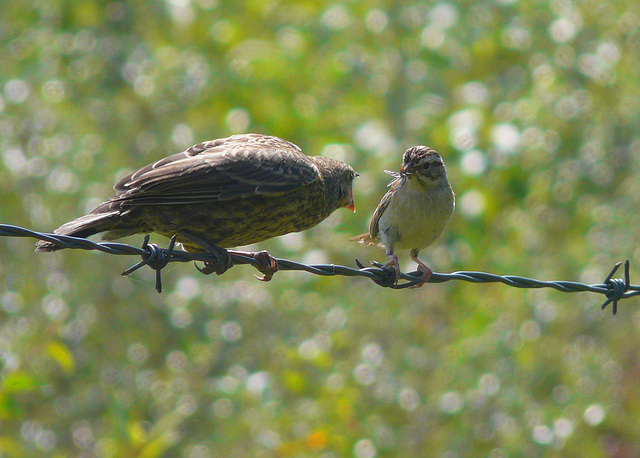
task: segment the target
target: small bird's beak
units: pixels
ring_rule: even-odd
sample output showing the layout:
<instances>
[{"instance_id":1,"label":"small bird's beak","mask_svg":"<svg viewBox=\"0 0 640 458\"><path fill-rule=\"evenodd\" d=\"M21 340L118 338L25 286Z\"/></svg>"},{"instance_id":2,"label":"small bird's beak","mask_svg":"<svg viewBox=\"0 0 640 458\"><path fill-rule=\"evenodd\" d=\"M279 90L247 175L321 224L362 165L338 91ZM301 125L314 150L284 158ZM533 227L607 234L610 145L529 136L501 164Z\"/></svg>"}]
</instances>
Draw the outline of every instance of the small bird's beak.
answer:
<instances>
[{"instance_id":1,"label":"small bird's beak","mask_svg":"<svg viewBox=\"0 0 640 458\"><path fill-rule=\"evenodd\" d=\"M400 169L400 173L406 175L410 175L412 167L411 168L411 163L406 163L408 164L403 164Z\"/></svg>"}]
</instances>

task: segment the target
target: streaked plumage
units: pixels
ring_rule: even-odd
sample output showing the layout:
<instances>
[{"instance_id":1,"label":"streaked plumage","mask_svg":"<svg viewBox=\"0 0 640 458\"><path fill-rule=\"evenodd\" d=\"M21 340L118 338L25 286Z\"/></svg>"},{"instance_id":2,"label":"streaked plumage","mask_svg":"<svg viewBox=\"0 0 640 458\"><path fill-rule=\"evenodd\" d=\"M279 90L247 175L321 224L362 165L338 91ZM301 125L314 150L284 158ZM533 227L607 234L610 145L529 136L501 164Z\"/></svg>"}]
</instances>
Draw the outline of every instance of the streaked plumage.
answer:
<instances>
[{"instance_id":1,"label":"streaked plumage","mask_svg":"<svg viewBox=\"0 0 640 458\"><path fill-rule=\"evenodd\" d=\"M404 153L402 166L399 173L386 171L394 178L370 220L369 233L354 238L354 240L367 245L379 244L386 247L386 254L390 259L387 265L394 268L397 280L400 274L398 259L395 253L396 249L410 249L412 258L419 266L419 270L423 272L423 281L419 286L427 282L432 270L417 258L419 251L432 244L443 231L454 209L455 203L454 194L449 183L444 162L437 152L427 146L414 146Z\"/></svg>"},{"instance_id":2,"label":"streaked plumage","mask_svg":"<svg viewBox=\"0 0 640 458\"><path fill-rule=\"evenodd\" d=\"M339 207L353 208L352 182L357 173L348 165L333 159L305 156L297 145L276 137L254 134L243 134L200 143L183 152L160 160L144 167L119 181L114 187L117 194L88 214L59 227L53 233L83 237L104 232L104 238L109 240L133 234L154 232L170 237L175 234L187 250L195 252L209 251L211 247L227 248L259 242L277 236L310 228L323 220ZM41 252L54 251L62 248L49 242L39 241L35 250Z\"/></svg>"}]
</instances>

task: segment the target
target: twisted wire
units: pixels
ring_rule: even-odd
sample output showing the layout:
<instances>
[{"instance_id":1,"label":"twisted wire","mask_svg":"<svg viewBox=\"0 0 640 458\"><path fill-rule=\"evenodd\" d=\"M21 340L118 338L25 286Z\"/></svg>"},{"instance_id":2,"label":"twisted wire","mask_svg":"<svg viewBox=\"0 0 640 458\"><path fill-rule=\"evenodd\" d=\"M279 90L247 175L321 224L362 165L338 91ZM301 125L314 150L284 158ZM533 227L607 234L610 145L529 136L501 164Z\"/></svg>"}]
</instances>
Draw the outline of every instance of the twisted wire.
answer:
<instances>
[{"instance_id":1,"label":"twisted wire","mask_svg":"<svg viewBox=\"0 0 640 458\"><path fill-rule=\"evenodd\" d=\"M49 241L68 249L96 250L115 255L138 255L142 260L121 273L127 275L146 265L156 270L156 291L162 292L161 270L172 262L182 262L199 261L211 265L216 265L221 261L214 253L190 253L175 249L176 237L172 237L168 248L162 248L155 244L149 242L149 235L145 236L142 246L137 247L121 243L109 242L94 242L84 238L37 232L16 226L0 224L0 236L13 237L27 237ZM602 284L588 284L572 281L544 281L513 275L502 275L473 271L461 271L450 273L433 273L429 279L428 283L442 283L455 280L477 283L502 283L512 287L523 288L551 288L564 292L589 292L603 294L605 298L602 309L612 303L612 315L616 314L619 300L640 295L640 285L630 285L630 262L617 262ZM380 286L396 289L410 288L420 283L423 274L418 271L403 273L396 284L393 270L380 263L371 260L370 266L366 266L356 259L357 268L331 264L323 264L309 265L286 259L274 258L279 270L289 270L302 271L321 276L344 276L368 278ZM253 256L249 253L241 253L229 251L232 263L238 265L249 264L262 271L268 268L263 257ZM624 278L613 278L619 267L624 264Z\"/></svg>"}]
</instances>

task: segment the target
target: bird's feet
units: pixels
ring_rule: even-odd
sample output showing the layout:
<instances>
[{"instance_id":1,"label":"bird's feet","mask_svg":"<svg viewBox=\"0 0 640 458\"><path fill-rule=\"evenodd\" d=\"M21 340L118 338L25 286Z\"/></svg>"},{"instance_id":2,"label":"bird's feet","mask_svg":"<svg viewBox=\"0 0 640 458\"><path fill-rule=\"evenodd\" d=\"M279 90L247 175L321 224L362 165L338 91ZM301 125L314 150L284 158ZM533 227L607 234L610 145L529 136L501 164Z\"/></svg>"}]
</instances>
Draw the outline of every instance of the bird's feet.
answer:
<instances>
[{"instance_id":1,"label":"bird's feet","mask_svg":"<svg viewBox=\"0 0 640 458\"><path fill-rule=\"evenodd\" d=\"M410 287L413 289L420 288L426 283L427 283L433 272L431 268L430 268L423 262L418 259L417 256L418 253L411 250L411 259L418 264L418 271L422 272L422 277L420 280L420 282Z\"/></svg>"},{"instance_id":2,"label":"bird's feet","mask_svg":"<svg viewBox=\"0 0 640 458\"><path fill-rule=\"evenodd\" d=\"M215 255L217 262L204 262L204 266L201 268L196 264L195 266L197 270L206 275L213 273L220 275L226 272L233 264L229 253L226 249L218 247L211 246L207 252Z\"/></svg>"},{"instance_id":3,"label":"bird's feet","mask_svg":"<svg viewBox=\"0 0 640 458\"><path fill-rule=\"evenodd\" d=\"M259 261L259 264L253 266L264 275L261 277L255 276L258 280L267 282L271 280L273 276L278 270L278 264L276 258L272 257L266 250L255 252L231 251L231 253L250 257Z\"/></svg>"},{"instance_id":4,"label":"bird's feet","mask_svg":"<svg viewBox=\"0 0 640 458\"><path fill-rule=\"evenodd\" d=\"M399 262L397 255L393 254L389 256L390 260L384 265L386 268L393 269L394 273L394 285L398 283L399 279L400 279L401 273Z\"/></svg>"},{"instance_id":5,"label":"bird's feet","mask_svg":"<svg viewBox=\"0 0 640 458\"><path fill-rule=\"evenodd\" d=\"M181 231L178 235L186 251L194 253L198 253L203 252L212 254L216 257L216 262L204 262L204 266L201 268L194 262L196 269L200 272L206 275L213 273L220 275L226 272L233 264L229 252L225 249L212 244L201 238L189 232Z\"/></svg>"}]
</instances>

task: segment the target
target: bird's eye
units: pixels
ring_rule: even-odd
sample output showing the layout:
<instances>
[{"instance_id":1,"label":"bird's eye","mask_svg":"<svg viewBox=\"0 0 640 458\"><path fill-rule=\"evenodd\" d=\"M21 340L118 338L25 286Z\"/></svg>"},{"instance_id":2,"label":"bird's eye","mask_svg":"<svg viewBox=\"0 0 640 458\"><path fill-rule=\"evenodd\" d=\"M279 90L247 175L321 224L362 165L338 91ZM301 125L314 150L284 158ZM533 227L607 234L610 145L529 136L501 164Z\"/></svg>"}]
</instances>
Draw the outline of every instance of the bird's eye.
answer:
<instances>
[{"instance_id":1,"label":"bird's eye","mask_svg":"<svg viewBox=\"0 0 640 458\"><path fill-rule=\"evenodd\" d=\"M428 170L430 168L431 164L432 163L427 163L423 164L422 168L425 170Z\"/></svg>"}]
</instances>

